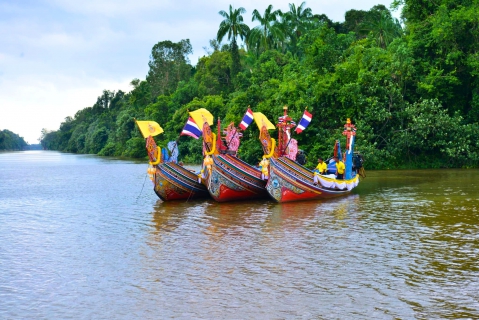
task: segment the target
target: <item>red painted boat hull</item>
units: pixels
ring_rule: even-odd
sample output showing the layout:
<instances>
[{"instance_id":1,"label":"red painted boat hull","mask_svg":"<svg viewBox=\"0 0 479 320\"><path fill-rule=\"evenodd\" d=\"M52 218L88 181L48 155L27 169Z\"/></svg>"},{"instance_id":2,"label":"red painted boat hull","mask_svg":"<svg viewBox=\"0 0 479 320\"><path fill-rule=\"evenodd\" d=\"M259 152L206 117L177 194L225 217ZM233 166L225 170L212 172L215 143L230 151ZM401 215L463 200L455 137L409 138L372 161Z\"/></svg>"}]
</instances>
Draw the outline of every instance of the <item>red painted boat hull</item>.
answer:
<instances>
[{"instance_id":1,"label":"red painted boat hull","mask_svg":"<svg viewBox=\"0 0 479 320\"><path fill-rule=\"evenodd\" d=\"M325 188L320 185L316 186L313 183L313 172L310 170L284 157L277 159L271 159L270 164L270 176L266 188L271 198L280 203L298 201L333 198L346 195L350 193L350 190L342 190L331 188Z\"/></svg>"},{"instance_id":2,"label":"red painted boat hull","mask_svg":"<svg viewBox=\"0 0 479 320\"><path fill-rule=\"evenodd\" d=\"M197 175L183 167L173 163L163 163L156 166L156 172L154 176L154 190L158 197L164 201L181 200L186 200L200 198L209 197L209 193L205 186L197 181Z\"/></svg>"},{"instance_id":3,"label":"red painted boat hull","mask_svg":"<svg viewBox=\"0 0 479 320\"><path fill-rule=\"evenodd\" d=\"M233 156L224 154L212 157L214 162L211 171L204 180L208 190L213 199L219 202L222 202L268 198L268 194L265 188L266 182L261 179L261 172L255 168Z\"/></svg>"}]
</instances>

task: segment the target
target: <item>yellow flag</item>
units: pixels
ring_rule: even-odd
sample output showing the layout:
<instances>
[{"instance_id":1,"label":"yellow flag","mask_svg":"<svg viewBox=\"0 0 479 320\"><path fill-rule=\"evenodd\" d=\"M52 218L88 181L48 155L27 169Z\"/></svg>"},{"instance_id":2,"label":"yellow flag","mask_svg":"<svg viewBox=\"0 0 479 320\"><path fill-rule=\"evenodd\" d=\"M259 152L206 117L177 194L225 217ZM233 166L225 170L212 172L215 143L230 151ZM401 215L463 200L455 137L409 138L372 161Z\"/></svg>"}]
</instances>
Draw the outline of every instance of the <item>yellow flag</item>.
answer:
<instances>
[{"instance_id":1,"label":"yellow flag","mask_svg":"<svg viewBox=\"0 0 479 320\"><path fill-rule=\"evenodd\" d=\"M149 136L155 136L164 132L164 131L158 123L154 121L136 121L136 123L144 138L146 138Z\"/></svg>"},{"instance_id":2,"label":"yellow flag","mask_svg":"<svg viewBox=\"0 0 479 320\"><path fill-rule=\"evenodd\" d=\"M254 112L253 115L253 117L260 131L261 131L262 126L265 125L268 130L274 130L276 127L269 121L265 115L260 112Z\"/></svg>"},{"instance_id":3,"label":"yellow flag","mask_svg":"<svg viewBox=\"0 0 479 320\"><path fill-rule=\"evenodd\" d=\"M213 125L213 115L207 110L203 108L199 109L191 112L189 112L189 114L193 119L200 129L201 130L202 130L204 122L207 122L210 126Z\"/></svg>"}]
</instances>

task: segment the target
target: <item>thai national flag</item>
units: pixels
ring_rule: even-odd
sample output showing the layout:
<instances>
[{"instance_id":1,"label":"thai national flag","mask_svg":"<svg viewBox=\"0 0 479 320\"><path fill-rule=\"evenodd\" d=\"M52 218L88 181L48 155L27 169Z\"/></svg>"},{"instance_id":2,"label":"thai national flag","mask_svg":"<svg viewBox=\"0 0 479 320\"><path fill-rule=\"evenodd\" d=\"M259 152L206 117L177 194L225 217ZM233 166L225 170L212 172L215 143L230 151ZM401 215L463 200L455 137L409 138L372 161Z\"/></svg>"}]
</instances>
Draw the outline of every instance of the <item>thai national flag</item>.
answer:
<instances>
[{"instance_id":1,"label":"thai national flag","mask_svg":"<svg viewBox=\"0 0 479 320\"><path fill-rule=\"evenodd\" d=\"M253 113L249 107L245 114L239 126L242 130L246 130L247 127L252 123L253 119Z\"/></svg>"},{"instance_id":2,"label":"thai national flag","mask_svg":"<svg viewBox=\"0 0 479 320\"><path fill-rule=\"evenodd\" d=\"M295 130L295 132L299 134L300 133L304 130L305 130L308 125L310 124L312 117L312 115L306 110L305 110L301 120L300 120L299 124Z\"/></svg>"},{"instance_id":3,"label":"thai national flag","mask_svg":"<svg viewBox=\"0 0 479 320\"><path fill-rule=\"evenodd\" d=\"M187 135L192 137L196 139L200 139L198 138L202 135L202 131L199 128L195 121L194 121L192 117L189 117L180 135Z\"/></svg>"}]
</instances>

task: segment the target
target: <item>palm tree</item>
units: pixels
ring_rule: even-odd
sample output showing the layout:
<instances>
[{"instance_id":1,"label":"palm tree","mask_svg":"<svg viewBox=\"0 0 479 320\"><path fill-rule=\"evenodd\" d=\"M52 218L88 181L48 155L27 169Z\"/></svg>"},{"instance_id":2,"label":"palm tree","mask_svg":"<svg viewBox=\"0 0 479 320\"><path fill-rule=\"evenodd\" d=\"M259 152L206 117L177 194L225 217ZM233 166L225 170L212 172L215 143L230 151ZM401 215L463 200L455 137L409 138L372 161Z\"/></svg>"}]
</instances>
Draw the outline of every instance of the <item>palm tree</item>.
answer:
<instances>
[{"instance_id":1,"label":"palm tree","mask_svg":"<svg viewBox=\"0 0 479 320\"><path fill-rule=\"evenodd\" d=\"M380 12L380 13L376 18L372 18L364 22L361 29L361 33L372 33L377 42L378 46L384 49L386 48L388 44L392 42L394 38L401 36L403 31L398 19L392 17L389 11L385 10Z\"/></svg>"},{"instance_id":2,"label":"palm tree","mask_svg":"<svg viewBox=\"0 0 479 320\"><path fill-rule=\"evenodd\" d=\"M291 26L285 13L281 13L279 16L278 22L276 23L275 28L276 28L280 31L282 36L278 38L276 43L275 44L275 48L280 50L282 53L286 52L291 41L290 36L292 32Z\"/></svg>"},{"instance_id":3,"label":"palm tree","mask_svg":"<svg viewBox=\"0 0 479 320\"><path fill-rule=\"evenodd\" d=\"M282 40L283 36L281 31L278 27L277 21L277 17L282 14L280 10L273 11L273 6L269 5L265 11L263 16L255 9L252 16L252 21L257 21L261 24L254 28L248 37L252 36L252 41L260 42L263 50L268 50L273 46L276 39Z\"/></svg>"},{"instance_id":4,"label":"palm tree","mask_svg":"<svg viewBox=\"0 0 479 320\"><path fill-rule=\"evenodd\" d=\"M312 24L314 20L314 17L310 8L305 8L306 3L302 2L300 6L296 7L296 5L290 3L289 6L290 10L284 14L285 18L289 25L290 49L296 55L296 49L298 41L302 34L312 27Z\"/></svg>"},{"instance_id":5,"label":"palm tree","mask_svg":"<svg viewBox=\"0 0 479 320\"><path fill-rule=\"evenodd\" d=\"M224 19L220 24L219 29L217 33L217 38L218 42L222 41L226 34L228 34L228 38L231 42L232 66L232 75L235 76L239 72L240 66L238 47L235 39L239 36L243 41L249 32L249 28L243 21L243 14L247 11L242 7L235 9L230 5L229 8L229 14L222 9L219 13Z\"/></svg>"},{"instance_id":6,"label":"palm tree","mask_svg":"<svg viewBox=\"0 0 479 320\"><path fill-rule=\"evenodd\" d=\"M295 4L289 4L290 11L286 12L285 14L297 39L308 29L308 24L313 20L313 16L311 8L305 8L306 3L302 2L298 8Z\"/></svg>"}]
</instances>

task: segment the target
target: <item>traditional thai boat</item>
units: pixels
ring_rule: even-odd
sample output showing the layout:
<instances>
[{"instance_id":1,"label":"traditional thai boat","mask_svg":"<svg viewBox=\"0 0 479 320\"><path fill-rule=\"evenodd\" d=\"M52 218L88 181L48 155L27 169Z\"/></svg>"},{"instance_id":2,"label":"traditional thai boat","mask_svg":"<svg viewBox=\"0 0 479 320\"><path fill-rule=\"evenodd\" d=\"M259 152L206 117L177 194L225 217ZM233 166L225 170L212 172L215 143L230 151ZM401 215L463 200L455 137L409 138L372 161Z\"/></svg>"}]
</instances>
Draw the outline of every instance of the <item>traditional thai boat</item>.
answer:
<instances>
[{"instance_id":1,"label":"traditional thai boat","mask_svg":"<svg viewBox=\"0 0 479 320\"><path fill-rule=\"evenodd\" d=\"M146 136L146 147L150 163L147 171L154 185L154 191L160 199L164 201L177 200L187 200L191 199L209 197L209 193L205 186L197 181L197 174L185 168L177 163L178 150L177 141L170 141L165 149L160 148L156 143L152 136L163 132L160 126L154 121L136 121L138 126L144 137Z\"/></svg>"},{"instance_id":2,"label":"traditional thai boat","mask_svg":"<svg viewBox=\"0 0 479 320\"><path fill-rule=\"evenodd\" d=\"M222 138L220 132L220 119L217 120L218 135L214 134L211 130L210 125L207 121L203 121L203 151L204 157L203 168L199 178L207 188L210 194L216 201L221 202L251 199L267 198L268 194L265 188L266 182L262 177L262 172L249 164L241 160L237 155L241 134L232 122L224 132L225 136Z\"/></svg>"},{"instance_id":3,"label":"traditional thai boat","mask_svg":"<svg viewBox=\"0 0 479 320\"><path fill-rule=\"evenodd\" d=\"M359 174L352 168L353 161L354 139L356 128L348 120L343 133L346 137L346 151L344 155L345 171L343 180L336 179L334 174L326 175L321 175L299 164L295 160L297 149L297 144L296 140L291 138L291 129L296 125L287 114L287 107L285 107L283 116L279 118L277 126L278 130L278 143L274 149L276 142L269 135L266 129L262 129L260 139L266 154L270 152L266 165L270 171L266 188L271 198L280 203L294 201L331 198L346 195L359 184ZM335 147L335 156L341 156Z\"/></svg>"}]
</instances>

